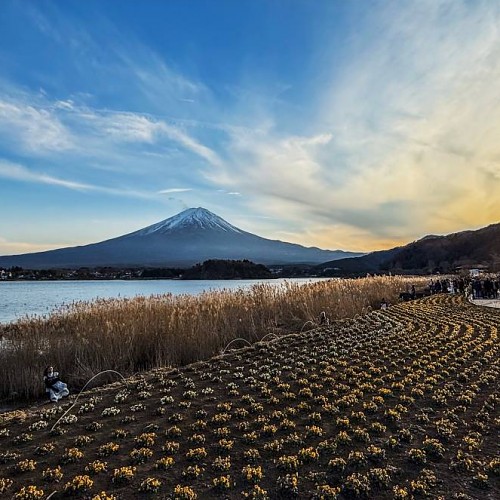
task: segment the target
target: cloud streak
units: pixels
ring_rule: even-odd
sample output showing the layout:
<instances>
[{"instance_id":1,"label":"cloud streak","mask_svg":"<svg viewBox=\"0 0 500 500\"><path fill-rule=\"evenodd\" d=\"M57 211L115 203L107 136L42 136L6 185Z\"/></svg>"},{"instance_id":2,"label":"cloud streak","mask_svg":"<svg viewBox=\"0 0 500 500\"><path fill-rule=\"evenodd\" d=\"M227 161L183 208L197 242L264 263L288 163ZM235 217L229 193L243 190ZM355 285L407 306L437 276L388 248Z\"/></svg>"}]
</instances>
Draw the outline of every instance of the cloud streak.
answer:
<instances>
[{"instance_id":1,"label":"cloud streak","mask_svg":"<svg viewBox=\"0 0 500 500\"><path fill-rule=\"evenodd\" d=\"M0 177L6 179L17 181L55 186L81 192L96 192L118 196L122 196L145 199L149 199L153 197L154 193L143 192L135 190L121 189L78 182L61 178L43 173L35 172L21 165L1 160L0 161Z\"/></svg>"},{"instance_id":2,"label":"cloud streak","mask_svg":"<svg viewBox=\"0 0 500 500\"><path fill-rule=\"evenodd\" d=\"M20 103L13 103L0 100L0 132L5 139L8 138L32 153L37 152L44 154L51 152L63 152L73 148L73 143L71 135L67 129L53 113L47 110L37 108L33 106Z\"/></svg>"},{"instance_id":3,"label":"cloud streak","mask_svg":"<svg viewBox=\"0 0 500 500\"><path fill-rule=\"evenodd\" d=\"M315 134L301 137L283 135L276 116L268 120L276 123L265 136L255 133L234 133L230 151L232 162L213 179L218 183L249 194L253 208L265 205L268 211L280 219L308 221L307 226L295 224L296 240L313 239L325 245L324 233L342 246L366 250L376 245L412 240L428 233L443 233L484 225L500 219L500 200L493 194L500 191L500 147L497 139L500 132L500 111L497 87L491 84L500 78L499 10L489 2L456 2L385 3L379 14L371 12L367 30L372 35L352 42L352 56L339 75L338 68L318 99ZM330 230L337 227L339 238Z\"/></svg>"},{"instance_id":4,"label":"cloud streak","mask_svg":"<svg viewBox=\"0 0 500 500\"><path fill-rule=\"evenodd\" d=\"M304 64L304 76L286 74L282 80L260 76L259 67L250 67L232 81L202 81L191 75L202 74L180 60L171 59L131 35L126 36L102 17L85 27L54 9L43 15L33 6L31 15L39 31L60 47L82 82L92 74L92 85L81 85L77 92L41 93L0 87L0 151L7 160L0 162L0 177L88 193L152 199L166 204L177 193L188 193L189 201L225 213L247 214L247 229L273 238L280 232L294 237L296 242L338 248L366 250L391 246L432 233L442 233L480 226L500 220L500 145L500 101L496 83L500 78L500 7L487 0L425 0L417 2L374 2L370 9L352 11L355 29L346 25L341 36L329 29L318 30L314 53ZM318 25L330 26L326 14ZM96 95L83 95L93 88Z\"/></svg>"},{"instance_id":5,"label":"cloud streak","mask_svg":"<svg viewBox=\"0 0 500 500\"><path fill-rule=\"evenodd\" d=\"M169 189L164 189L160 191L158 191L158 194L170 194L175 193L188 192L193 190L190 188L167 188Z\"/></svg>"},{"instance_id":6,"label":"cloud streak","mask_svg":"<svg viewBox=\"0 0 500 500\"><path fill-rule=\"evenodd\" d=\"M46 156L48 152L70 152L76 149L80 155L85 155L90 151L102 148L112 149L114 143L118 149L121 144L156 145L172 143L183 148L187 152L193 154L214 166L221 166L222 162L217 153L178 127L146 114L98 109L75 105L73 101L39 102L31 102L27 105L26 100L33 101L33 97L24 95L25 103L15 99L0 101L0 130L5 134L3 142L17 147L21 146L25 151L34 156L41 155Z\"/></svg>"}]
</instances>

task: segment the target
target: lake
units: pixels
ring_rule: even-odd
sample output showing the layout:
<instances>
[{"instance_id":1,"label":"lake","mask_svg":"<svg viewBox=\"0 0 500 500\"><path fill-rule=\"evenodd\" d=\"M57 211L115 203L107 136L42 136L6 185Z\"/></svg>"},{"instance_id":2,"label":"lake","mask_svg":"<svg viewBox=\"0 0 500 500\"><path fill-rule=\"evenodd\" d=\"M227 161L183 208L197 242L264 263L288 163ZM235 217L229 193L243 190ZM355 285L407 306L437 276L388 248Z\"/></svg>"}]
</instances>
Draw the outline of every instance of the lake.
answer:
<instances>
[{"instance_id":1,"label":"lake","mask_svg":"<svg viewBox=\"0 0 500 500\"><path fill-rule=\"evenodd\" d=\"M98 298L125 298L170 293L177 295L182 294L189 294L194 295L210 290L248 288L257 283L269 283L279 285L286 280L133 280L124 281L118 280L86 281L0 281L0 323L7 323L23 317L36 315L41 316L50 314L54 309L76 302L94 300ZM303 283L320 280L325 278L298 278L285 281Z\"/></svg>"}]
</instances>

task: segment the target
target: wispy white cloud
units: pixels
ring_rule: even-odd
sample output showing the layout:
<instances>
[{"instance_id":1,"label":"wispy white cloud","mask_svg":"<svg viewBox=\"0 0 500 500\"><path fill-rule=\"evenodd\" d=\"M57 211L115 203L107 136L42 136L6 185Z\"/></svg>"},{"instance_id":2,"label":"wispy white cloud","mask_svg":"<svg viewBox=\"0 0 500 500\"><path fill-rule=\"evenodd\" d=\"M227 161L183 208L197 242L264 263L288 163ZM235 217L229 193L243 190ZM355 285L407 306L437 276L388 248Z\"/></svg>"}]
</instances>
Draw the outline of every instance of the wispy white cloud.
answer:
<instances>
[{"instance_id":1,"label":"wispy white cloud","mask_svg":"<svg viewBox=\"0 0 500 500\"><path fill-rule=\"evenodd\" d=\"M350 168L340 187L333 190L332 195L344 206L352 205L352 195L356 192L356 207L365 215L374 209L381 219L373 231L380 230L394 206L407 211L409 216L394 224L392 234L418 235L427 232L445 232L478 225L500 218L500 204L493 201L479 210L479 198L500 188L500 184L493 179L488 187L485 182L485 167L500 151L497 141L500 113L498 88L491 83L500 77L500 48L498 41L500 9L490 2L458 2L443 1L416 3L402 8L391 3L383 10L377 26L385 33L374 43L368 42L360 57L330 94L325 110L331 116L340 136L336 148L359 160L354 168ZM349 154L349 147L341 141L346 137L353 142L350 147L358 151ZM335 112L340 114L342 121L335 119Z\"/></svg>"},{"instance_id":2,"label":"wispy white cloud","mask_svg":"<svg viewBox=\"0 0 500 500\"><path fill-rule=\"evenodd\" d=\"M0 160L0 178L8 179L18 181L56 186L72 190L83 192L98 192L107 194L137 198L151 198L156 194L130 189L122 189L91 184L78 182L39 172L31 170L22 165L8 161Z\"/></svg>"},{"instance_id":3,"label":"wispy white cloud","mask_svg":"<svg viewBox=\"0 0 500 500\"><path fill-rule=\"evenodd\" d=\"M122 94L123 109L104 109L95 99L78 96L33 96L20 93L0 101L0 141L30 158L56 160L62 152L66 161L46 175L38 164L29 169L19 164L0 164L1 177L83 191L136 196L157 196L187 192L192 181L199 200L219 187L224 202L248 209L248 218L269 217L266 236L273 236L278 229L296 237L295 241L366 250L419 237L426 233L445 232L481 225L500 219L500 145L500 101L496 83L500 78L500 6L488 0L424 0L417 2L378 2L358 20L360 29L345 39L341 58L328 60L341 49L322 40L318 51L326 55L318 82L302 103L285 99L296 90L295 85L263 81L230 86L230 100L217 97L207 84L174 69L157 52L107 26L106 33L115 35L111 44L99 44L99 29L92 34L58 16L33 16L40 30L60 45L68 39L81 75L92 69L97 83L109 84L110 74L114 75L112 89ZM106 182L83 176L94 182L82 183L68 179L78 178L72 163L82 168L96 167L106 172ZM157 191L166 179L174 188ZM117 189L118 181L135 189ZM262 224L248 228L261 233ZM142 192L134 186L146 186Z\"/></svg>"},{"instance_id":4,"label":"wispy white cloud","mask_svg":"<svg viewBox=\"0 0 500 500\"><path fill-rule=\"evenodd\" d=\"M31 105L18 102L16 103L4 100L0 100L0 133L5 141L8 139L21 146L28 151L41 153L66 151L74 147L73 140L69 131L58 118L55 114L46 109L41 109Z\"/></svg>"},{"instance_id":5,"label":"wispy white cloud","mask_svg":"<svg viewBox=\"0 0 500 500\"><path fill-rule=\"evenodd\" d=\"M216 166L222 163L216 151L191 132L193 120L180 119L178 123L153 116L150 112L161 113L167 111L171 115L182 117L186 102L201 101L196 118L201 120L213 105L211 93L207 86L167 64L163 57L129 32L125 33L97 11L91 27L52 3L42 10L36 5L27 6L25 12L28 18L41 33L60 46L62 56L68 58L69 70L86 82L90 73L97 93L109 91L112 78L111 92L116 100L126 103L122 111L90 105L96 99L81 99L87 88L74 95L52 100L46 95L43 100L16 89L17 95L5 103L6 110L3 114L0 107L0 129L9 130L10 143L21 143L24 149L36 155L41 149L60 150L77 147L79 156L108 156L120 149L120 144L155 146L172 142L185 152ZM135 102L133 108L144 110L131 112L126 109L129 102ZM183 118L191 119L193 115L189 114ZM186 127L191 120L191 131Z\"/></svg>"},{"instance_id":6,"label":"wispy white cloud","mask_svg":"<svg viewBox=\"0 0 500 500\"><path fill-rule=\"evenodd\" d=\"M0 141L15 150L21 148L27 153L35 157L60 152L75 154L81 157L100 154L121 153L120 144L131 144L155 146L166 146L170 143L182 148L186 152L204 160L214 166L220 166L222 162L218 154L188 133L185 129L145 113L136 113L94 108L77 104L71 100L51 102L47 99L23 93L14 98L0 101L0 132L4 133Z\"/></svg>"},{"instance_id":7,"label":"wispy white cloud","mask_svg":"<svg viewBox=\"0 0 500 500\"><path fill-rule=\"evenodd\" d=\"M295 136L278 139L272 134L264 136L259 133L253 134L246 133L234 137L229 151L231 158L230 167L208 174L215 182L239 188L237 192L241 190L251 195L256 205L260 204L277 211L280 217L297 217L307 204L312 210L320 198L326 197L330 186L323 182L323 168L317 157L320 150L330 143L331 137L328 133L310 137ZM261 202L265 197L265 203Z\"/></svg>"},{"instance_id":8,"label":"wispy white cloud","mask_svg":"<svg viewBox=\"0 0 500 500\"><path fill-rule=\"evenodd\" d=\"M74 104L73 100L69 99L67 100L60 100L55 102L54 106L57 108L69 110L71 110L74 108Z\"/></svg>"},{"instance_id":9,"label":"wispy white cloud","mask_svg":"<svg viewBox=\"0 0 500 500\"><path fill-rule=\"evenodd\" d=\"M187 192L192 191L192 188L168 188L170 189L165 189L158 191L158 194L169 194L176 193Z\"/></svg>"},{"instance_id":10,"label":"wispy white cloud","mask_svg":"<svg viewBox=\"0 0 500 500\"><path fill-rule=\"evenodd\" d=\"M94 11L91 27L81 22L79 18L71 16L68 12L53 3L42 10L35 5L27 6L26 12L33 23L43 34L61 46L62 51L72 53L74 67L85 77L90 69L94 72L93 76L98 80L104 77L106 86L109 82L107 78L112 77L114 81L113 88L119 92L125 82L127 91L149 101L156 109L164 107L171 109L180 102L193 102L208 92L208 88L201 82L187 76L167 63L163 57L139 39L130 30L125 33L108 18L102 15L101 9Z\"/></svg>"},{"instance_id":11,"label":"wispy white cloud","mask_svg":"<svg viewBox=\"0 0 500 500\"><path fill-rule=\"evenodd\" d=\"M218 154L212 149L206 146L180 129L162 122L162 131L171 139L177 142L193 153L204 159L213 166L220 167L223 163Z\"/></svg>"},{"instance_id":12,"label":"wispy white cloud","mask_svg":"<svg viewBox=\"0 0 500 500\"><path fill-rule=\"evenodd\" d=\"M162 130L162 124L154 121L143 115L134 113L116 112L107 111L103 113L98 110L85 109L77 110L75 118L89 128L92 134L105 137L108 140L119 142L153 143L157 141L158 137Z\"/></svg>"},{"instance_id":13,"label":"wispy white cloud","mask_svg":"<svg viewBox=\"0 0 500 500\"><path fill-rule=\"evenodd\" d=\"M137 41L132 44L122 39L120 44L115 45L114 52L123 65L128 68L132 75L136 77L139 87L143 94L156 101L159 95L163 95L169 99L173 98L182 102L194 102L193 97L201 94L207 91L206 86L201 83L188 78L166 65L163 59L150 49Z\"/></svg>"},{"instance_id":14,"label":"wispy white cloud","mask_svg":"<svg viewBox=\"0 0 500 500\"><path fill-rule=\"evenodd\" d=\"M23 166L18 164L0 160L0 177L19 181L30 182L60 186L65 188L83 191L95 189L98 186L93 186L89 184L80 183L66 180L48 175L43 173L36 173Z\"/></svg>"},{"instance_id":15,"label":"wispy white cloud","mask_svg":"<svg viewBox=\"0 0 500 500\"><path fill-rule=\"evenodd\" d=\"M301 137L284 134L278 116L269 116L266 121L275 124L264 133L234 131L229 148L230 161L220 170L209 173L213 181L235 190L244 190L253 209L265 206L267 211L286 223L298 241L311 240L325 245L327 237L341 246L369 250L370 246L407 241L429 233L443 233L487 224L500 219L500 200L494 193L500 192L500 147L497 139L500 132L500 95L494 82L500 79L500 9L490 2L443 1L382 4L379 12L372 12L359 39L354 36L351 44L352 56L342 68L335 67L328 84L319 90L316 117L311 126L318 132Z\"/></svg>"},{"instance_id":16,"label":"wispy white cloud","mask_svg":"<svg viewBox=\"0 0 500 500\"><path fill-rule=\"evenodd\" d=\"M144 114L119 112L115 112L108 110L103 111L99 110L82 109L77 111L77 118L86 121L86 125L93 128L93 133L101 136L102 134L109 139L121 142L133 142L158 143L169 139L188 151L207 161L210 165L220 166L222 162L218 154L212 149L190 135L184 130L165 121Z\"/></svg>"}]
</instances>

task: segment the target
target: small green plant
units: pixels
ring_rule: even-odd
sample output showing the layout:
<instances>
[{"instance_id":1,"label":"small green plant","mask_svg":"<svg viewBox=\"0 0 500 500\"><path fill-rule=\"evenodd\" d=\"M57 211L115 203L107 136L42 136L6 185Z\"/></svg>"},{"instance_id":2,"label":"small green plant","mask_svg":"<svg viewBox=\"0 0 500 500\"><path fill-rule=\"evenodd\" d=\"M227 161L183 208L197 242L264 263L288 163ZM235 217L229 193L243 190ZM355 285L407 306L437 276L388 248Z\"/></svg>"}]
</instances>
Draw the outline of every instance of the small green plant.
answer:
<instances>
[{"instance_id":1,"label":"small green plant","mask_svg":"<svg viewBox=\"0 0 500 500\"><path fill-rule=\"evenodd\" d=\"M259 450L255 448L251 448L249 449L244 451L243 455L249 462L254 463L260 460L261 456Z\"/></svg>"},{"instance_id":2,"label":"small green plant","mask_svg":"<svg viewBox=\"0 0 500 500\"><path fill-rule=\"evenodd\" d=\"M155 468L162 470L167 470L171 468L175 463L175 460L171 457L162 457L161 459L157 460L155 464Z\"/></svg>"},{"instance_id":3,"label":"small green plant","mask_svg":"<svg viewBox=\"0 0 500 500\"><path fill-rule=\"evenodd\" d=\"M173 496L174 500L196 500L198 497L194 490L191 487L187 486L176 485L174 489L174 493Z\"/></svg>"},{"instance_id":4,"label":"small green plant","mask_svg":"<svg viewBox=\"0 0 500 500\"><path fill-rule=\"evenodd\" d=\"M204 472L204 468L201 467L197 465L190 465L182 473L183 477L192 478L197 478Z\"/></svg>"},{"instance_id":5,"label":"small green plant","mask_svg":"<svg viewBox=\"0 0 500 500\"><path fill-rule=\"evenodd\" d=\"M40 489L33 485L27 485L29 486L24 486L12 497L16 500L36 500L44 498L44 490Z\"/></svg>"},{"instance_id":6,"label":"small green plant","mask_svg":"<svg viewBox=\"0 0 500 500\"><path fill-rule=\"evenodd\" d=\"M486 470L494 476L500 476L500 458L494 458L487 464L486 469Z\"/></svg>"},{"instance_id":7,"label":"small green plant","mask_svg":"<svg viewBox=\"0 0 500 500\"><path fill-rule=\"evenodd\" d=\"M151 477L147 477L147 478L143 480L139 486L138 491L141 492L157 493L160 489L162 484L161 480Z\"/></svg>"},{"instance_id":8,"label":"small green plant","mask_svg":"<svg viewBox=\"0 0 500 500\"><path fill-rule=\"evenodd\" d=\"M113 472L112 479L113 483L118 484L127 484L132 480L134 476L136 471L136 467L125 466L116 469L115 468Z\"/></svg>"},{"instance_id":9,"label":"small green plant","mask_svg":"<svg viewBox=\"0 0 500 500\"><path fill-rule=\"evenodd\" d=\"M66 464L72 463L76 463L77 462L83 458L84 454L82 451L75 447L73 448L66 449L61 459L61 463Z\"/></svg>"},{"instance_id":10,"label":"small green plant","mask_svg":"<svg viewBox=\"0 0 500 500\"><path fill-rule=\"evenodd\" d=\"M56 448L54 444L50 442L49 442L42 444L35 449L35 455L42 456L48 455L49 454L54 452L55 448Z\"/></svg>"},{"instance_id":11,"label":"small green plant","mask_svg":"<svg viewBox=\"0 0 500 500\"><path fill-rule=\"evenodd\" d=\"M355 473L348 476L345 480L342 487L342 491L346 493L346 495L351 495L356 497L367 496L370 492L371 488L369 479L366 475L359 473Z\"/></svg>"},{"instance_id":12,"label":"small green plant","mask_svg":"<svg viewBox=\"0 0 500 500\"><path fill-rule=\"evenodd\" d=\"M81 447L85 446L89 444L93 441L93 438L89 436L83 435L79 435L81 436L77 436L74 441L74 446L77 447Z\"/></svg>"},{"instance_id":13,"label":"small green plant","mask_svg":"<svg viewBox=\"0 0 500 500\"><path fill-rule=\"evenodd\" d=\"M289 456L285 455L280 457L279 457L276 465L279 470L293 472L298 470L300 462L298 456L294 455Z\"/></svg>"},{"instance_id":14,"label":"small green plant","mask_svg":"<svg viewBox=\"0 0 500 500\"><path fill-rule=\"evenodd\" d=\"M225 476L220 476L213 479L212 481L212 485L214 489L220 492L223 492L228 490L232 488L232 481L230 475L223 475Z\"/></svg>"},{"instance_id":15,"label":"small green plant","mask_svg":"<svg viewBox=\"0 0 500 500\"><path fill-rule=\"evenodd\" d=\"M118 452L120 445L111 441L100 446L99 447L97 451L98 456L102 458L103 457L107 457Z\"/></svg>"},{"instance_id":16,"label":"small green plant","mask_svg":"<svg viewBox=\"0 0 500 500\"><path fill-rule=\"evenodd\" d=\"M207 457L207 453L205 449L206 448L201 447L201 448L190 449L186 454L186 458L191 461L196 461L194 462L200 461Z\"/></svg>"},{"instance_id":17,"label":"small green plant","mask_svg":"<svg viewBox=\"0 0 500 500\"><path fill-rule=\"evenodd\" d=\"M15 470L20 473L25 472L34 471L36 468L37 462L33 460L26 459L19 462L15 465Z\"/></svg>"},{"instance_id":18,"label":"small green plant","mask_svg":"<svg viewBox=\"0 0 500 500\"><path fill-rule=\"evenodd\" d=\"M414 463L417 464L425 464L427 461L427 455L425 450L416 448L411 448L413 449L408 450L407 455L409 460Z\"/></svg>"},{"instance_id":19,"label":"small green plant","mask_svg":"<svg viewBox=\"0 0 500 500\"><path fill-rule=\"evenodd\" d=\"M93 480L87 475L77 475L70 481L64 485L64 492L67 494L76 494L89 491L93 485Z\"/></svg>"},{"instance_id":20,"label":"small green plant","mask_svg":"<svg viewBox=\"0 0 500 500\"><path fill-rule=\"evenodd\" d=\"M84 470L89 473L94 475L102 473L107 471L107 462L103 462L99 460L95 460L87 465Z\"/></svg>"},{"instance_id":21,"label":"small green plant","mask_svg":"<svg viewBox=\"0 0 500 500\"><path fill-rule=\"evenodd\" d=\"M243 477L246 481L254 484L259 482L262 480L263 476L262 470L261 466L254 467L250 465L246 465L242 470L242 475Z\"/></svg>"},{"instance_id":22,"label":"small green plant","mask_svg":"<svg viewBox=\"0 0 500 500\"><path fill-rule=\"evenodd\" d=\"M98 493L92 496L91 495L91 500L117 500L117 498L115 495L109 494L105 491L102 491Z\"/></svg>"},{"instance_id":23,"label":"small green plant","mask_svg":"<svg viewBox=\"0 0 500 500\"><path fill-rule=\"evenodd\" d=\"M396 500L408 500L412 497L411 496L407 488L399 486L394 486L392 492L393 490L393 498Z\"/></svg>"},{"instance_id":24,"label":"small green plant","mask_svg":"<svg viewBox=\"0 0 500 500\"><path fill-rule=\"evenodd\" d=\"M284 476L279 476L276 482L276 486L278 493L286 498L298 498L299 494L299 478L297 472L292 474L287 474Z\"/></svg>"},{"instance_id":25,"label":"small green plant","mask_svg":"<svg viewBox=\"0 0 500 500\"><path fill-rule=\"evenodd\" d=\"M473 486L474 486L479 489L487 489L489 486L489 479L488 475L481 472L478 472L473 476L472 481Z\"/></svg>"},{"instance_id":26,"label":"small green plant","mask_svg":"<svg viewBox=\"0 0 500 500\"><path fill-rule=\"evenodd\" d=\"M58 466L52 469L50 468L45 469L42 473L43 480L47 482L55 483L60 482L63 477L63 474L60 466Z\"/></svg>"},{"instance_id":27,"label":"small green plant","mask_svg":"<svg viewBox=\"0 0 500 500\"><path fill-rule=\"evenodd\" d=\"M316 490L313 494L313 500L338 500L340 493L340 488L331 486L326 484L316 486Z\"/></svg>"},{"instance_id":28,"label":"small green plant","mask_svg":"<svg viewBox=\"0 0 500 500\"><path fill-rule=\"evenodd\" d=\"M11 479L5 478L0 478L0 493L6 493L9 488L13 485L13 481Z\"/></svg>"},{"instance_id":29,"label":"small green plant","mask_svg":"<svg viewBox=\"0 0 500 500\"><path fill-rule=\"evenodd\" d=\"M386 488L390 485L391 476L389 470L382 468L375 468L368 471L368 475L372 484L381 488Z\"/></svg>"},{"instance_id":30,"label":"small green plant","mask_svg":"<svg viewBox=\"0 0 500 500\"><path fill-rule=\"evenodd\" d=\"M131 459L134 464L140 464L144 463L150 458L153 456L153 452L150 448L142 447L140 448L131 450L130 455L129 455Z\"/></svg>"},{"instance_id":31,"label":"small green plant","mask_svg":"<svg viewBox=\"0 0 500 500\"><path fill-rule=\"evenodd\" d=\"M310 462L317 461L319 458L319 454L316 448L310 447L306 448L301 448L298 454L299 459L304 463L308 463Z\"/></svg>"},{"instance_id":32,"label":"small green plant","mask_svg":"<svg viewBox=\"0 0 500 500\"><path fill-rule=\"evenodd\" d=\"M230 457L223 457L219 456L215 458L215 459L212 463L212 467L214 470L223 472L228 471L231 467L231 461Z\"/></svg>"},{"instance_id":33,"label":"small green plant","mask_svg":"<svg viewBox=\"0 0 500 500\"><path fill-rule=\"evenodd\" d=\"M242 494L244 498L247 498L255 500L270 500L269 494L268 494L267 490L266 490L262 488L258 485L254 485L253 489L247 492L243 492Z\"/></svg>"},{"instance_id":34,"label":"small green plant","mask_svg":"<svg viewBox=\"0 0 500 500\"><path fill-rule=\"evenodd\" d=\"M426 438L423 443L423 448L428 455L434 458L443 458L445 452L445 448L439 440L431 438Z\"/></svg>"},{"instance_id":35,"label":"small green plant","mask_svg":"<svg viewBox=\"0 0 500 500\"><path fill-rule=\"evenodd\" d=\"M156 433L142 433L142 434L134 438L135 443L141 447L150 447L154 446L156 438Z\"/></svg>"},{"instance_id":36,"label":"small green plant","mask_svg":"<svg viewBox=\"0 0 500 500\"><path fill-rule=\"evenodd\" d=\"M343 471L347 465L347 464L346 460L341 457L337 457L332 459L328 462L328 467L331 471L339 473Z\"/></svg>"}]
</instances>

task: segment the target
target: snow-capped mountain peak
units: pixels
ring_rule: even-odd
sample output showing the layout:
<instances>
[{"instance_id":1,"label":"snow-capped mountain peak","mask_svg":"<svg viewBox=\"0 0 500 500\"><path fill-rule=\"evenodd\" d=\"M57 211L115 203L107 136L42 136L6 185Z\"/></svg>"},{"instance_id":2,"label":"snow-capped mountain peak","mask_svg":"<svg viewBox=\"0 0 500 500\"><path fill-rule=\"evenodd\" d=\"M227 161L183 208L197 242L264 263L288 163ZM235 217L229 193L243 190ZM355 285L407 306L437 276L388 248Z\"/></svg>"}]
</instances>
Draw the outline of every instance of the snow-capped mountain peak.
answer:
<instances>
[{"instance_id":1,"label":"snow-capped mountain peak","mask_svg":"<svg viewBox=\"0 0 500 500\"><path fill-rule=\"evenodd\" d=\"M0 257L0 267L20 266L29 269L41 269L108 266L115 267L176 267L183 268L212 259L238 260L245 259L264 264L311 263L318 264L340 258L357 256L357 254L304 247L300 245L265 238L239 229L213 213L203 208L190 208L170 218L134 232L96 243L87 245L22 255Z\"/></svg>"},{"instance_id":2,"label":"snow-capped mountain peak","mask_svg":"<svg viewBox=\"0 0 500 500\"><path fill-rule=\"evenodd\" d=\"M139 235L148 235L156 233L158 234L174 232L180 230L193 228L205 230L213 229L221 231L241 233L242 231L215 214L199 206L198 208L189 208L174 216L147 227L134 234Z\"/></svg>"}]
</instances>

